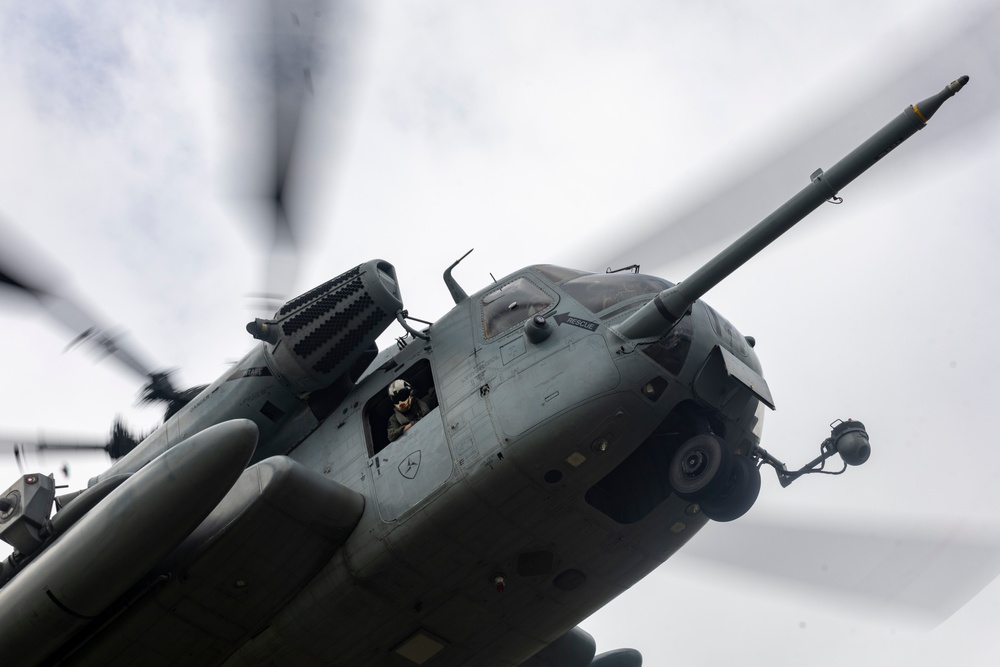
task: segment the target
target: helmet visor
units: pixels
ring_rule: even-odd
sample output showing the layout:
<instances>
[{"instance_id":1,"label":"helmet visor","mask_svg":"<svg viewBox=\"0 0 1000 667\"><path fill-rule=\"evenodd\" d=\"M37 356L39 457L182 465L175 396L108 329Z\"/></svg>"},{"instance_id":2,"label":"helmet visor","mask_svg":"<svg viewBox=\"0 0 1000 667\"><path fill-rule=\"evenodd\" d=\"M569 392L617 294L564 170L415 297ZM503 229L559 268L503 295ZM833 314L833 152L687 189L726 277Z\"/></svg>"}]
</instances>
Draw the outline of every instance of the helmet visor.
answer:
<instances>
[{"instance_id":1,"label":"helmet visor","mask_svg":"<svg viewBox=\"0 0 1000 667\"><path fill-rule=\"evenodd\" d=\"M411 388L405 387L394 392L390 397L394 404L398 404L406 401L411 395Z\"/></svg>"}]
</instances>

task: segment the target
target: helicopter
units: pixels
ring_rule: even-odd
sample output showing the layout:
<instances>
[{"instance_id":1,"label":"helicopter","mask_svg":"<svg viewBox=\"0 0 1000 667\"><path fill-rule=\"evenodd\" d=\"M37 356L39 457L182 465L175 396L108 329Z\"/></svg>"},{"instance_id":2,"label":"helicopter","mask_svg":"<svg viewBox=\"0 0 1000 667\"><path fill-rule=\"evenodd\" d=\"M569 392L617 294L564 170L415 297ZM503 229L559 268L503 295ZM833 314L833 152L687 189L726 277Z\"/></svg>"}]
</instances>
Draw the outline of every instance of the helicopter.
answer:
<instances>
[{"instance_id":1,"label":"helicopter","mask_svg":"<svg viewBox=\"0 0 1000 667\"><path fill-rule=\"evenodd\" d=\"M920 137L923 138L925 137Z\"/></svg>"}]
</instances>

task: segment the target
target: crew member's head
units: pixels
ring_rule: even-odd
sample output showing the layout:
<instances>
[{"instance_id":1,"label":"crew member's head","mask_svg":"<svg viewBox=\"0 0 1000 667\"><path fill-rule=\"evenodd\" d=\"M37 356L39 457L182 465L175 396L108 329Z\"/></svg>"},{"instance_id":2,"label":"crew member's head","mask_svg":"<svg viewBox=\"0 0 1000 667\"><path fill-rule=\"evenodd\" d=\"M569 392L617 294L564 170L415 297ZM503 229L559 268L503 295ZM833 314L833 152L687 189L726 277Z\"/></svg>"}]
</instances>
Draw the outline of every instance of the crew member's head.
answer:
<instances>
[{"instance_id":1,"label":"crew member's head","mask_svg":"<svg viewBox=\"0 0 1000 667\"><path fill-rule=\"evenodd\" d=\"M396 409L402 412L406 411L411 407L413 398L412 388L410 384L404 380L398 379L390 384L388 391L389 396Z\"/></svg>"}]
</instances>

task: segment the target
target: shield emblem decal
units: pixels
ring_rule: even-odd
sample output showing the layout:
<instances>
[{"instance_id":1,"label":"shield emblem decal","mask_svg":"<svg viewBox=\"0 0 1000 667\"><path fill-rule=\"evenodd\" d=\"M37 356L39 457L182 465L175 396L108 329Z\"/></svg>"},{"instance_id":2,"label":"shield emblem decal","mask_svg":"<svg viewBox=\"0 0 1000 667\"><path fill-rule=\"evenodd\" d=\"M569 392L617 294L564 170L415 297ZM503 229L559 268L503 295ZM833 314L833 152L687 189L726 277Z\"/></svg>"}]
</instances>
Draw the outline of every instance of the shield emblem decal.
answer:
<instances>
[{"instance_id":1,"label":"shield emblem decal","mask_svg":"<svg viewBox=\"0 0 1000 667\"><path fill-rule=\"evenodd\" d=\"M418 471L421 459L421 453L419 449L407 456L399 466L398 469L402 476L408 479L414 479Z\"/></svg>"}]
</instances>

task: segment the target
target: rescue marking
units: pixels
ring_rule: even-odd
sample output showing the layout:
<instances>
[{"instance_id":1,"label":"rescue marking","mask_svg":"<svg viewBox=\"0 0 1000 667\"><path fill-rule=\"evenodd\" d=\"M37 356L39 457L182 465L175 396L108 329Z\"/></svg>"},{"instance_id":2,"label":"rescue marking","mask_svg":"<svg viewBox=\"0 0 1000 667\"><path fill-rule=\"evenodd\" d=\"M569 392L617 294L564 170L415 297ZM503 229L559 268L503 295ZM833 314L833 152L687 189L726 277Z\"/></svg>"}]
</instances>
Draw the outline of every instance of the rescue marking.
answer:
<instances>
[{"instance_id":1,"label":"rescue marking","mask_svg":"<svg viewBox=\"0 0 1000 667\"><path fill-rule=\"evenodd\" d=\"M557 325L566 324L593 332L598 328L598 323L585 320L566 314L556 314L552 317L557 323Z\"/></svg>"}]
</instances>

